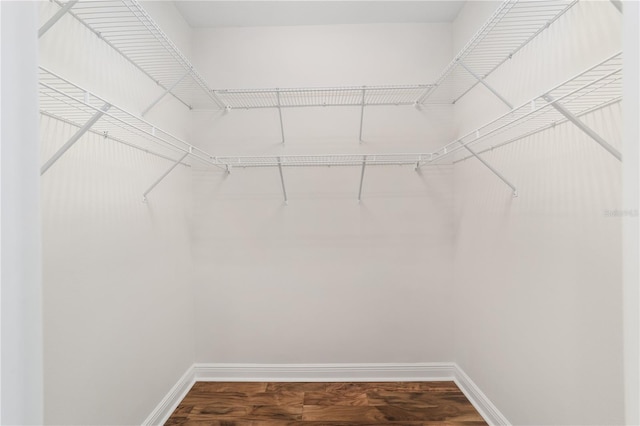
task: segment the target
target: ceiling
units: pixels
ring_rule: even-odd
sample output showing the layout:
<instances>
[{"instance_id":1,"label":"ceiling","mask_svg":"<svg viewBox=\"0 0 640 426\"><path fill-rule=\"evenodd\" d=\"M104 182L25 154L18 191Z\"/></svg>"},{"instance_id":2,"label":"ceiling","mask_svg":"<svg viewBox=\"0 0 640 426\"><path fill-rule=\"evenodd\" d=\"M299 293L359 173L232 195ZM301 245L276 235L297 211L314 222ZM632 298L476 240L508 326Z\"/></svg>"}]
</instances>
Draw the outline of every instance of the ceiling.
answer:
<instances>
[{"instance_id":1,"label":"ceiling","mask_svg":"<svg viewBox=\"0 0 640 426\"><path fill-rule=\"evenodd\" d=\"M422 23L453 22L465 2L456 0L444 1L369 1L365 0L355 1L246 1L242 0L230 1L206 1L176 0L174 3L189 25L194 28L266 26L323 25L389 23Z\"/></svg>"}]
</instances>

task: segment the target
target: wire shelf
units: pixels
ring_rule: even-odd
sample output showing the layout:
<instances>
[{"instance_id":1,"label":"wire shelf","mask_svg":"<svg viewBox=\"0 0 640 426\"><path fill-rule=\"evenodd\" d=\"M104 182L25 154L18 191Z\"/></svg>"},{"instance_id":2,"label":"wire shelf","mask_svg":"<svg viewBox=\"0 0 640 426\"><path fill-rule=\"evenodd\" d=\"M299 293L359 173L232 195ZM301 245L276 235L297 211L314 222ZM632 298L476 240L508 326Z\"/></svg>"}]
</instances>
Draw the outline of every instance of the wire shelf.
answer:
<instances>
[{"instance_id":1,"label":"wire shelf","mask_svg":"<svg viewBox=\"0 0 640 426\"><path fill-rule=\"evenodd\" d=\"M223 106L217 99L203 78L188 60L153 20L136 0L97 0L93 1L80 1L74 4L68 12L80 22L119 53L138 69L179 100L189 108L219 108ZM65 4L59 0L54 0L61 8Z\"/></svg>"},{"instance_id":2,"label":"wire shelf","mask_svg":"<svg viewBox=\"0 0 640 426\"><path fill-rule=\"evenodd\" d=\"M622 54L618 53L537 97L490 122L444 146L433 153L432 161L440 160L461 150L465 150L464 146L472 146L480 143L491 146L484 151L509 143L569 121L557 108L558 104L575 117L579 117L588 113L620 101L622 97Z\"/></svg>"},{"instance_id":3,"label":"wire shelf","mask_svg":"<svg viewBox=\"0 0 640 426\"><path fill-rule=\"evenodd\" d=\"M162 157L175 161L176 154L190 153L191 157L197 159L206 164L218 166L209 154L171 134L160 129L148 122L116 106L42 67L39 68L39 105L41 114L61 121L76 127L81 128L98 114L102 113L89 130L92 134L99 134L105 137Z\"/></svg>"},{"instance_id":4,"label":"wire shelf","mask_svg":"<svg viewBox=\"0 0 640 426\"><path fill-rule=\"evenodd\" d=\"M421 103L454 103L476 86L480 81L464 68L465 66L480 78L484 79L514 55L574 5L579 0L537 0L531 1L505 0L494 13L449 64L438 78L433 88L429 89L420 100Z\"/></svg>"},{"instance_id":5,"label":"wire shelf","mask_svg":"<svg viewBox=\"0 0 640 426\"><path fill-rule=\"evenodd\" d=\"M229 167L280 167L329 166L361 166L364 162L368 166L399 165L411 165L416 166L419 162L429 158L431 154L416 154L408 153L406 154L395 153L391 154L362 154L340 155L293 155L271 156L233 156L215 157L219 163Z\"/></svg>"},{"instance_id":6,"label":"wire shelf","mask_svg":"<svg viewBox=\"0 0 640 426\"><path fill-rule=\"evenodd\" d=\"M401 86L372 86L297 88L242 89L216 90L214 92L227 108L240 109L334 106L363 106L386 105L415 105L420 97L432 85L405 85Z\"/></svg>"}]
</instances>

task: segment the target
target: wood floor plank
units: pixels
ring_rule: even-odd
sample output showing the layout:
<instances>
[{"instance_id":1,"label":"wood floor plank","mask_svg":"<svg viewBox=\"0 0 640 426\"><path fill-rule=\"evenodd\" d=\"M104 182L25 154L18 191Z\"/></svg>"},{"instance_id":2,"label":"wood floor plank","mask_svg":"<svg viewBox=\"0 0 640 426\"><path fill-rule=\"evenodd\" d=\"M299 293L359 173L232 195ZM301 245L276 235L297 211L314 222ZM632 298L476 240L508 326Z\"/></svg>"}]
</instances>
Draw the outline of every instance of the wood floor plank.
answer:
<instances>
[{"instance_id":1,"label":"wood floor plank","mask_svg":"<svg viewBox=\"0 0 640 426\"><path fill-rule=\"evenodd\" d=\"M341 406L345 405L350 406L365 406L369 405L366 393L360 390L354 391L342 391L320 392L304 392L304 405L331 406L337 405Z\"/></svg>"},{"instance_id":2,"label":"wood floor plank","mask_svg":"<svg viewBox=\"0 0 640 426\"><path fill-rule=\"evenodd\" d=\"M256 393L234 392L215 392L215 403L222 406L249 405L272 405L276 406L287 405L302 406L304 399L304 392L296 392L285 391L281 392L260 392ZM212 400L211 393L197 391L199 392L189 392L182 403L193 405L207 403Z\"/></svg>"},{"instance_id":3,"label":"wood floor plank","mask_svg":"<svg viewBox=\"0 0 640 426\"><path fill-rule=\"evenodd\" d=\"M165 424L169 426L294 426L346 426L350 425L365 426L401 425L406 426L476 426L487 425L454 382L381 382L299 383L197 382Z\"/></svg>"},{"instance_id":4,"label":"wood floor plank","mask_svg":"<svg viewBox=\"0 0 640 426\"><path fill-rule=\"evenodd\" d=\"M378 407L360 406L323 406L303 405L302 420L307 421L339 421L343 422L382 421L386 420L385 416L378 410Z\"/></svg>"}]
</instances>

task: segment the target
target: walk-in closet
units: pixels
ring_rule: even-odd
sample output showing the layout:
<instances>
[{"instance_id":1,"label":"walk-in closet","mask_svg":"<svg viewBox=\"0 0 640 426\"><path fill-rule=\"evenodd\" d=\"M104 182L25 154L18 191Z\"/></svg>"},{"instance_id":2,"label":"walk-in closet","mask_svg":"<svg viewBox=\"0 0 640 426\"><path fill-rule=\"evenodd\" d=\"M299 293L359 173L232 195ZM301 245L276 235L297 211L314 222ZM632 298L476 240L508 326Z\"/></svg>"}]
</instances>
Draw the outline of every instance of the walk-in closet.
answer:
<instances>
[{"instance_id":1,"label":"walk-in closet","mask_svg":"<svg viewBox=\"0 0 640 426\"><path fill-rule=\"evenodd\" d=\"M2 2L2 424L174 424L348 424L589 425L638 424L638 2L612 0L396 1L215 1L53 0L36 2ZM339 392L327 382L351 383L350 403L333 393L338 417L323 417L322 392ZM295 382L305 382L295 409L278 411L266 402L293 398ZM209 403L196 391L228 392L228 402ZM389 382L404 388L412 403L391 399ZM246 410L234 406L247 392L256 400ZM412 404L419 414L396 414ZM345 417L351 405L364 417ZM439 397L421 399L428 390Z\"/></svg>"}]
</instances>

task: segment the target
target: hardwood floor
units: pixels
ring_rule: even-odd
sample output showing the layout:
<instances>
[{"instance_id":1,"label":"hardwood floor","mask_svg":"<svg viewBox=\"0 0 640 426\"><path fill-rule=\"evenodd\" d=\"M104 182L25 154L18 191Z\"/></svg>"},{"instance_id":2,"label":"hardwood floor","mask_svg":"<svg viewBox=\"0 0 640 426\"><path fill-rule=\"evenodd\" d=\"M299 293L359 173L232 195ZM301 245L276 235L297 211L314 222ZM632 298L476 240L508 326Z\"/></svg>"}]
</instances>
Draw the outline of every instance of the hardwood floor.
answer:
<instances>
[{"instance_id":1,"label":"hardwood floor","mask_svg":"<svg viewBox=\"0 0 640 426\"><path fill-rule=\"evenodd\" d=\"M294 425L338 426L357 425L405 425L410 426L427 425L472 426L487 425L454 382L391 382L369 383L352 382L346 383L282 383L278 382L262 383L196 382L192 388L165 425L275 426Z\"/></svg>"}]
</instances>

